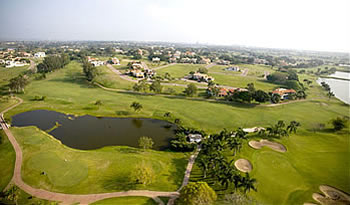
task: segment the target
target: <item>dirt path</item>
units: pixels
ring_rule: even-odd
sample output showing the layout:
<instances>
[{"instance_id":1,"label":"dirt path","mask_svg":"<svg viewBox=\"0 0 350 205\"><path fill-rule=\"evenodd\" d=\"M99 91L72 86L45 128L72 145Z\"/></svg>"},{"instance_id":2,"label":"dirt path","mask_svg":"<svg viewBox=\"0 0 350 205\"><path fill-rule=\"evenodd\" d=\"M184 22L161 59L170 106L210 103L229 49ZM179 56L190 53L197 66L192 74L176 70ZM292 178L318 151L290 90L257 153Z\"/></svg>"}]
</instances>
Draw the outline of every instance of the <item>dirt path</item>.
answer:
<instances>
[{"instance_id":1,"label":"dirt path","mask_svg":"<svg viewBox=\"0 0 350 205\"><path fill-rule=\"evenodd\" d=\"M168 67L169 66L175 65L178 63L171 63L166 65L165 65L153 68L153 70L157 70Z\"/></svg>"},{"instance_id":2,"label":"dirt path","mask_svg":"<svg viewBox=\"0 0 350 205\"><path fill-rule=\"evenodd\" d=\"M109 198L117 197L130 196L143 196L151 198L155 201L160 205L164 205L164 202L159 199L160 196L166 197L170 197L172 199L176 199L179 195L179 191L173 192L152 191L144 190L133 190L122 192L103 193L97 194L88 194L84 195L74 194L66 194L62 193L52 192L46 190L34 188L30 186L23 181L21 177L21 170L23 159L23 154L20 146L6 124L4 119L3 114L17 106L21 104L23 101L22 99L15 97L19 102L11 106L0 113L0 122L1 126L14 148L16 155L15 167L13 177L11 180L10 184L14 184L29 194L38 198L44 199L52 201L57 201L63 204L74 204L72 203L89 204L101 200ZM190 158L186 170L182 185L179 190L188 183L192 167L198 154L200 150L199 146L196 151Z\"/></svg>"},{"instance_id":3,"label":"dirt path","mask_svg":"<svg viewBox=\"0 0 350 205\"><path fill-rule=\"evenodd\" d=\"M268 75L271 74L267 71L264 71L264 79L266 80Z\"/></svg>"},{"instance_id":4,"label":"dirt path","mask_svg":"<svg viewBox=\"0 0 350 205\"><path fill-rule=\"evenodd\" d=\"M244 69L241 75L243 76L247 76L247 75L249 71L248 69Z\"/></svg>"},{"instance_id":5,"label":"dirt path","mask_svg":"<svg viewBox=\"0 0 350 205\"><path fill-rule=\"evenodd\" d=\"M208 69L218 64L214 63L212 63L207 65L206 64L205 68Z\"/></svg>"},{"instance_id":6,"label":"dirt path","mask_svg":"<svg viewBox=\"0 0 350 205\"><path fill-rule=\"evenodd\" d=\"M261 105L259 106L270 107L274 107L288 104L300 102L303 102L313 100L311 99L303 99L301 100L295 100L281 103L273 104Z\"/></svg>"},{"instance_id":7,"label":"dirt path","mask_svg":"<svg viewBox=\"0 0 350 205\"><path fill-rule=\"evenodd\" d=\"M28 70L34 70L35 66L35 62L32 60L30 60L30 67L29 65Z\"/></svg>"}]
</instances>

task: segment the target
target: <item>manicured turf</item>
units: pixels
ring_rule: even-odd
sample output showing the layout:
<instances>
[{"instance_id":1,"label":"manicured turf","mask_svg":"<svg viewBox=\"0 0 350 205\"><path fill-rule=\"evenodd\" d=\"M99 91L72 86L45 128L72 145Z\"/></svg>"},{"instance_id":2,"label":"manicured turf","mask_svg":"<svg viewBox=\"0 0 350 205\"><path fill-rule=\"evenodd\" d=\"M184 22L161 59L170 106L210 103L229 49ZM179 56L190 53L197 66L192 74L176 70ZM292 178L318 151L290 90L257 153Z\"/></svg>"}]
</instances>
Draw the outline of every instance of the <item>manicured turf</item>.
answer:
<instances>
[{"instance_id":1,"label":"manicured turf","mask_svg":"<svg viewBox=\"0 0 350 205\"><path fill-rule=\"evenodd\" d=\"M319 192L318 186L324 184L334 186L349 193L350 191L350 176L349 172L350 162L348 158L350 156L349 143L349 130L338 133L334 133L327 131L314 133L301 130L298 134L294 134L289 137L277 141L286 146L288 152L282 153L277 152L265 147L260 150L251 149L246 142L237 157L232 157L232 152L228 153L228 159L237 159L241 158L248 159L254 167L250 175L258 180L257 186L258 192L251 191L250 195L255 199L263 204L302 204L305 202L312 202L312 193ZM191 180L201 180L201 172L196 165L191 176ZM221 190L222 186L214 185L217 190ZM226 192L219 191L220 195Z\"/></svg>"},{"instance_id":2,"label":"manicured turf","mask_svg":"<svg viewBox=\"0 0 350 205\"><path fill-rule=\"evenodd\" d=\"M96 78L95 81L106 87L112 88L116 88L123 89L131 90L133 86L135 83L127 81L121 78L107 67L108 66L99 66L98 68L99 74Z\"/></svg>"},{"instance_id":3,"label":"manicured turf","mask_svg":"<svg viewBox=\"0 0 350 205\"><path fill-rule=\"evenodd\" d=\"M102 200L91 204L92 205L130 205L155 205L157 204L153 199L145 197L117 197L119 198L114 198Z\"/></svg>"},{"instance_id":4,"label":"manicured turf","mask_svg":"<svg viewBox=\"0 0 350 205\"><path fill-rule=\"evenodd\" d=\"M253 177L258 180L258 193L251 193L254 198L266 204L300 203L311 200L311 193L317 191L317 186L327 183L350 193L348 172L344 169L349 168L349 149L348 132L334 134L323 132L314 134L309 131L318 123L328 123L330 119L339 116L349 116L349 106L335 99L328 100L322 88L315 83L308 90L309 97L306 101L273 107L268 107L218 102L210 102L193 99L177 99L159 96L149 96L105 91L87 84L82 74L80 64L73 62L65 68L49 74L45 80L33 81L26 89L26 93L18 96L24 99L24 103L9 112L6 116L34 109L46 109L82 115L87 114L99 116L120 116L121 111L128 111L130 115L121 115L121 117L145 117L163 119L164 113L170 111L175 118L180 118L184 125L203 129L208 132L217 132L224 128L233 129L239 127L268 126L279 120L291 121L295 120L303 124L298 134L282 140L283 144L287 145L288 152L283 154L274 152L266 148L255 151L245 145L240 154L253 162ZM70 149L61 145L55 140L33 128L12 128L14 134L24 148L25 161L22 172L24 180L35 187L70 193L90 193L120 190L132 188L127 177L130 170L130 164L140 160L151 161L154 168L165 167L164 174L155 184L151 184L147 189L156 190L176 190L181 182L186 161L183 154L160 152L148 152L141 155L138 149L119 147L110 147L94 151L79 151ZM53 178L60 176L53 170L45 170L49 176L39 174L46 169L45 165L31 165L31 160L41 161L37 158L47 154L51 157L46 160L63 163L65 158L69 162L78 161L89 169L87 178L83 179L84 174L77 172L78 177L74 184L60 187L56 186ZM133 112L129 106L134 101L140 102L143 106L143 110L138 113ZM36 95L47 96L46 101L29 101ZM66 173L70 169L77 169L71 164L59 172ZM102 100L104 104L98 107L94 106L95 100ZM268 84L264 83L265 89L271 89ZM308 76L301 76L302 78L315 78ZM334 169L327 166L332 165ZM40 143L36 144L37 139Z\"/></svg>"},{"instance_id":5,"label":"manicured turf","mask_svg":"<svg viewBox=\"0 0 350 205\"><path fill-rule=\"evenodd\" d=\"M181 185L187 161L187 157L181 153L153 151L143 151L139 149L119 146L120 147L106 147L102 149L87 151L82 151L69 148L63 145L57 140L45 133L34 127L29 127L19 128L13 127L11 130L23 149L24 157L24 163L22 169L22 177L25 182L37 188L43 188L49 190L58 192L83 194L92 193L113 192L134 189L142 189L162 191L174 191ZM136 166L143 161L145 161L151 165L155 173L155 178L154 182L146 186L134 183L130 177Z\"/></svg>"},{"instance_id":6,"label":"manicured turf","mask_svg":"<svg viewBox=\"0 0 350 205\"><path fill-rule=\"evenodd\" d=\"M2 142L0 145L0 177L0 191L4 189L7 186L11 179L13 175L14 166L15 158L15 153L13 148L5 133L1 130L0 131Z\"/></svg>"},{"instance_id":7,"label":"manicured turf","mask_svg":"<svg viewBox=\"0 0 350 205\"><path fill-rule=\"evenodd\" d=\"M171 77L177 78L181 78L186 76L192 71L197 71L198 69L199 68L204 67L203 65L199 64L175 64L177 65L172 65L161 69L157 71L157 74L160 75L165 75L163 74L168 73L172 76Z\"/></svg>"}]
</instances>

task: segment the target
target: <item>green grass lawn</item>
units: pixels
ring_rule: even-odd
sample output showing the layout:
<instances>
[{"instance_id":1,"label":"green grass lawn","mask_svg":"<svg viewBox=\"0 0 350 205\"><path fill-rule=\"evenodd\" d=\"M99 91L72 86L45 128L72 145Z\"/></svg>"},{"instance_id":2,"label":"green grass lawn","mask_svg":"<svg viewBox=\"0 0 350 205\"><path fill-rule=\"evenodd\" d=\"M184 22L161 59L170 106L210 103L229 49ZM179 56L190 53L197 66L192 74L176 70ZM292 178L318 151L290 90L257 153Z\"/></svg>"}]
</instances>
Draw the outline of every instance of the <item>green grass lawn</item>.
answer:
<instances>
[{"instance_id":1,"label":"green grass lawn","mask_svg":"<svg viewBox=\"0 0 350 205\"><path fill-rule=\"evenodd\" d=\"M5 133L1 130L0 131L1 140L0 147L0 177L0 191L2 191L9 183L13 175L14 165L16 156L13 148Z\"/></svg>"},{"instance_id":2,"label":"green grass lawn","mask_svg":"<svg viewBox=\"0 0 350 205\"><path fill-rule=\"evenodd\" d=\"M249 195L262 204L302 204L305 202L312 202L312 193L319 192L319 185L326 184L336 187L349 193L350 191L350 175L349 171L350 163L349 158L350 154L349 145L349 129L340 133L335 133L328 131L324 131L315 133L302 130L297 134L293 134L288 138L276 140L286 146L288 152L282 153L274 151L269 148L265 147L260 150L256 150L249 147L247 141L244 145L241 151L236 157L232 157L232 152L228 152L227 156L229 160L242 158L247 159L252 163L253 169L250 173L252 177L257 179L256 185L258 192L251 191ZM201 170L195 164L191 177L192 181L202 180ZM211 179L206 179L218 192L221 199L225 193L230 191L223 191L221 186L213 184Z\"/></svg>"},{"instance_id":3,"label":"green grass lawn","mask_svg":"<svg viewBox=\"0 0 350 205\"><path fill-rule=\"evenodd\" d=\"M181 78L186 76L192 71L197 71L198 69L199 68L204 67L203 65L199 64L175 64L177 65L172 65L161 69L157 71L157 74L160 75L165 75L163 74L168 73L172 76L171 77L177 78Z\"/></svg>"},{"instance_id":4,"label":"green grass lawn","mask_svg":"<svg viewBox=\"0 0 350 205\"><path fill-rule=\"evenodd\" d=\"M23 151L24 157L24 163L22 167L22 177L25 182L35 187L57 192L86 194L91 193L96 193L111 192L138 189L142 189L162 191L175 191L181 185L187 161L187 157L184 153L179 153L160 151L143 151L139 149L121 146L115 147L106 147L101 149L88 151L77 150L69 148L63 145L57 140L40 130L34 127L30 127L18 128L14 127L10 129L16 137ZM155 172L155 180L150 184L145 186L133 183L129 176L142 161L148 162Z\"/></svg>"},{"instance_id":5,"label":"green grass lawn","mask_svg":"<svg viewBox=\"0 0 350 205\"><path fill-rule=\"evenodd\" d=\"M29 65L27 66L18 67L8 68L0 67L0 96L5 93L8 89L6 85L8 84L10 79L16 77L20 74L24 72L28 69Z\"/></svg>"},{"instance_id":6,"label":"green grass lawn","mask_svg":"<svg viewBox=\"0 0 350 205\"><path fill-rule=\"evenodd\" d=\"M170 111L175 118L180 118L185 126L199 128L209 132L217 132L224 128L231 129L239 127L267 126L275 124L278 119L288 122L294 119L302 124L299 134L282 140L289 150L283 155L264 148L256 151L247 147L243 148L241 155L252 161L254 168L252 174L258 181L258 192L251 195L265 204L299 203L311 199L311 192L316 190L317 186L323 183L328 183L350 192L348 182L348 174L343 172L350 161L344 156L349 156L349 142L345 134L318 133L314 134L308 131L314 127L316 123L328 123L330 119L339 116L349 116L349 106L334 98L328 101L322 88L315 83L308 90L309 100L273 107L269 107L222 102L209 102L190 98L180 99L163 96L152 96L105 91L99 88L89 85L83 77L81 65L73 61L65 68L48 74L46 79L38 81L34 80L27 86L25 94L19 95L25 102L5 115L10 116L25 111L39 109L45 109L80 115L89 114L97 116L130 117L141 117L163 119L163 113ZM143 159L151 162L155 169L165 168L158 181L146 188L153 190L176 190L182 180L183 170L186 165L184 155L179 153L158 152L154 151L140 154L138 149L121 147L109 147L92 151L79 151L68 148L60 144L56 140L31 127L26 128L11 128L24 150L25 161L22 172L24 180L33 186L51 190L69 193L91 193L121 190L130 187L129 182L126 177L130 168L130 163ZM138 113L133 112L129 106L134 101L140 102L143 106L143 110ZM30 101L36 95L47 96L46 101ZM255 86L259 89L272 89L274 85L267 85L264 81L262 87ZM94 106L95 100L102 100L104 105ZM65 181L61 182L55 178L64 176ZM120 115L121 111L128 111L129 115ZM182 69L175 69L180 77L180 72L185 73ZM250 82L239 82L243 79L236 80L244 86ZM58 168L54 169L44 164L50 162L52 166ZM88 174L78 168L88 168ZM39 175L44 169L48 176ZM301 78L312 78L309 76L301 76ZM335 169L331 169L327 165L332 165ZM78 177L70 176L71 172ZM163 71L172 66L159 70ZM67 163L65 167L60 166ZM123 163L124 167L118 164Z\"/></svg>"},{"instance_id":7,"label":"green grass lawn","mask_svg":"<svg viewBox=\"0 0 350 205\"><path fill-rule=\"evenodd\" d=\"M131 90L134 83L123 79L112 71L106 66L99 66L98 68L99 74L95 79L95 81L106 87L113 88L117 88L122 89Z\"/></svg>"},{"instance_id":8,"label":"green grass lawn","mask_svg":"<svg viewBox=\"0 0 350 205\"><path fill-rule=\"evenodd\" d=\"M90 204L93 205L131 205L155 205L157 204L153 199L145 197L118 197L116 198L106 199Z\"/></svg>"},{"instance_id":9,"label":"green grass lawn","mask_svg":"<svg viewBox=\"0 0 350 205\"><path fill-rule=\"evenodd\" d=\"M236 75L221 74L215 73L210 73L210 75L214 77L216 83L223 85L235 87L244 88L246 87L248 83L254 83L256 89L260 89L265 91L266 92L272 91L276 88L279 88L280 86L276 84L270 83L264 79L251 76L241 76L240 74Z\"/></svg>"}]
</instances>

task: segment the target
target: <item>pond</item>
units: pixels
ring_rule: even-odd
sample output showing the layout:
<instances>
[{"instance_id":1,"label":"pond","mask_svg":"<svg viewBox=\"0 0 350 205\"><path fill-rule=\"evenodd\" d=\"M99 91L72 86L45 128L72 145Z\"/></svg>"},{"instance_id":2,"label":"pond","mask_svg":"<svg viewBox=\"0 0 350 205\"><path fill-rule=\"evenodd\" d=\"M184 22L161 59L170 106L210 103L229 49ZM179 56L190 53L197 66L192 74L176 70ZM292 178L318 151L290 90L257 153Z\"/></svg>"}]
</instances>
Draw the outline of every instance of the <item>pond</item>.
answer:
<instances>
[{"instance_id":1,"label":"pond","mask_svg":"<svg viewBox=\"0 0 350 205\"><path fill-rule=\"evenodd\" d=\"M53 111L43 110L33 110L35 111L23 112L12 117L12 126L22 127L25 126L36 126L42 130L46 131L67 146L78 149L86 150L97 149L105 146L126 145L124 146L138 147L138 141L141 136L147 136L152 138L154 142L153 150L164 150L169 148L170 142L173 137L176 126L165 121L152 119L134 118L97 117L86 115L77 117ZM60 124L55 129L56 122Z\"/></svg>"},{"instance_id":2,"label":"pond","mask_svg":"<svg viewBox=\"0 0 350 205\"><path fill-rule=\"evenodd\" d=\"M348 104L350 104L350 82L349 80L345 80L328 78L320 78L316 81L320 84L322 83L320 82L326 82L330 87L332 92L334 92L335 96L336 97L342 101ZM346 79L350 79L349 74L349 73L337 71L335 74L329 75L332 77L337 77Z\"/></svg>"}]
</instances>

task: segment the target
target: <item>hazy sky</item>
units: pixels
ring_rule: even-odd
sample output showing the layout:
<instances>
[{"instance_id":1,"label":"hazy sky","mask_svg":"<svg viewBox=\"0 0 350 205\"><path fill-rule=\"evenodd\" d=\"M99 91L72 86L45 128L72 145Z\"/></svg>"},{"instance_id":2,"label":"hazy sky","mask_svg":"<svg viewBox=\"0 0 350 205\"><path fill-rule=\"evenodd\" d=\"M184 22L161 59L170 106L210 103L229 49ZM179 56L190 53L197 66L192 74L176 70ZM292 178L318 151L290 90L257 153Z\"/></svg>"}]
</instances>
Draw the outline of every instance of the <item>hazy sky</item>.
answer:
<instances>
[{"instance_id":1,"label":"hazy sky","mask_svg":"<svg viewBox=\"0 0 350 205\"><path fill-rule=\"evenodd\" d=\"M161 41L240 45L281 48L291 48L311 50L343 51L350 52L350 0L0 0L0 40L122 40Z\"/></svg>"}]
</instances>

